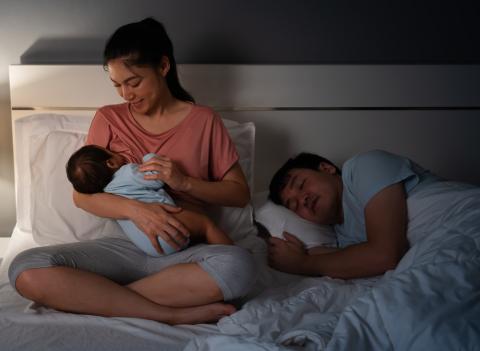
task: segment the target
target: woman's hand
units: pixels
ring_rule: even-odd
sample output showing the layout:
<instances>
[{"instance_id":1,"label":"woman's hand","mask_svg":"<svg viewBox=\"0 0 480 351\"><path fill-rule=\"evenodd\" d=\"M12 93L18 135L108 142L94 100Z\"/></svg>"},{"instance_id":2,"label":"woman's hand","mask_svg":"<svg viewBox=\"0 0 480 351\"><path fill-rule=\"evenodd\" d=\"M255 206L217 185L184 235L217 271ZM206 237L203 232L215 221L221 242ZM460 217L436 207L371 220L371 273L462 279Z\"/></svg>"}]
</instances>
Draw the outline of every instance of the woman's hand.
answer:
<instances>
[{"instance_id":1,"label":"woman's hand","mask_svg":"<svg viewBox=\"0 0 480 351\"><path fill-rule=\"evenodd\" d=\"M160 180L167 184L173 190L185 192L189 190L189 183L188 181L189 177L184 174L175 163L170 158L163 156L156 156L139 166L139 171L142 172L152 171L157 173L151 174L145 174L143 178L150 180Z\"/></svg>"},{"instance_id":2,"label":"woman's hand","mask_svg":"<svg viewBox=\"0 0 480 351\"><path fill-rule=\"evenodd\" d=\"M157 237L159 236L171 246L177 250L186 245L189 235L187 228L171 214L182 212L181 208L165 204L157 203L146 203L137 201L133 214L130 218L134 223L149 239L154 247L159 253L164 253L158 242Z\"/></svg>"},{"instance_id":3,"label":"woman's hand","mask_svg":"<svg viewBox=\"0 0 480 351\"><path fill-rule=\"evenodd\" d=\"M303 244L298 238L284 231L285 240L274 237L269 238L269 265L278 270L289 273L296 273L300 274L304 272L302 268L308 256Z\"/></svg>"}]
</instances>

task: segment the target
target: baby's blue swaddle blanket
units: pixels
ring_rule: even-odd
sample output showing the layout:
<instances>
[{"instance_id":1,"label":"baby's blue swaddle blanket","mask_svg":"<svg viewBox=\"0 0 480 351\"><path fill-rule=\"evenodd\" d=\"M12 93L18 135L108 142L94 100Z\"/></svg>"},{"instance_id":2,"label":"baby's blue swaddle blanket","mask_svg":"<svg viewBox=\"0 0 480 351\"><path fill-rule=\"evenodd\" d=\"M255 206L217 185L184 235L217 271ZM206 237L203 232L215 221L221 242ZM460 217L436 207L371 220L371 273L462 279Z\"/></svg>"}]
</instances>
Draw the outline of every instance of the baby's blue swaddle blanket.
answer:
<instances>
[{"instance_id":1,"label":"baby's blue swaddle blanket","mask_svg":"<svg viewBox=\"0 0 480 351\"><path fill-rule=\"evenodd\" d=\"M167 192L163 189L164 183L159 180L145 180L144 175L150 172L143 173L138 171L138 165L130 163L123 166L116 171L112 180L103 190L106 192L149 203L155 202L175 205L174 201ZM119 219L117 221L129 239L140 249L149 255L157 257L162 256L154 248L148 238L132 221ZM164 241L161 237L156 237L165 254L170 254L178 251ZM157 155L150 153L143 156L143 163Z\"/></svg>"}]
</instances>

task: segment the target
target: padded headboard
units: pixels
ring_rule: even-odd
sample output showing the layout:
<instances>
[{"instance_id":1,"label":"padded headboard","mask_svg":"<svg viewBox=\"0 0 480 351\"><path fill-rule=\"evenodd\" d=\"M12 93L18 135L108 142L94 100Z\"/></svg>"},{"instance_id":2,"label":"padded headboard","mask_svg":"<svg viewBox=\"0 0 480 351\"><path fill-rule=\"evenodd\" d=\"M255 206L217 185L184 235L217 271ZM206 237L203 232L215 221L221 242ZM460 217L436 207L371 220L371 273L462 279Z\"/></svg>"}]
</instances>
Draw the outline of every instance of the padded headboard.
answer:
<instances>
[{"instance_id":1,"label":"padded headboard","mask_svg":"<svg viewBox=\"0 0 480 351\"><path fill-rule=\"evenodd\" d=\"M240 121L254 121L257 127L255 174L255 190L260 191L267 188L270 176L287 158L301 151L307 151L319 153L339 164L356 153L375 148L384 149L407 156L444 177L480 184L480 65L224 65L193 64L179 66L179 74L184 86L196 99L198 103L213 106L223 117ZM102 105L121 102L101 65L11 65L10 73L12 120L36 113L47 112L80 114L91 117L96 109Z\"/></svg>"}]
</instances>

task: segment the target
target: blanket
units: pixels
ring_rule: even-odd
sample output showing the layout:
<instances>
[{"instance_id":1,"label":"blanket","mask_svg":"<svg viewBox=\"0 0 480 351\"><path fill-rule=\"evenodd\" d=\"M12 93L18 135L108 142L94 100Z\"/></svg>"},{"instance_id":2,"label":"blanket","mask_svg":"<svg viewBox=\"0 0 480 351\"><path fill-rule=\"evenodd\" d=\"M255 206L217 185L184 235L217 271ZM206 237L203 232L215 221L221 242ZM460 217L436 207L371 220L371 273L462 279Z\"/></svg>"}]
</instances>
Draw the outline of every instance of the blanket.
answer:
<instances>
[{"instance_id":1,"label":"blanket","mask_svg":"<svg viewBox=\"0 0 480 351\"><path fill-rule=\"evenodd\" d=\"M362 280L343 281L328 278L306 279L296 283L268 291L248 302L241 311L221 320L218 324L221 334L196 337L186 346L185 350L292 350L473 350L480 344L480 188L464 184L444 181L414 194L408 200L409 217L408 236L411 247L395 269L377 278Z\"/></svg>"}]
</instances>

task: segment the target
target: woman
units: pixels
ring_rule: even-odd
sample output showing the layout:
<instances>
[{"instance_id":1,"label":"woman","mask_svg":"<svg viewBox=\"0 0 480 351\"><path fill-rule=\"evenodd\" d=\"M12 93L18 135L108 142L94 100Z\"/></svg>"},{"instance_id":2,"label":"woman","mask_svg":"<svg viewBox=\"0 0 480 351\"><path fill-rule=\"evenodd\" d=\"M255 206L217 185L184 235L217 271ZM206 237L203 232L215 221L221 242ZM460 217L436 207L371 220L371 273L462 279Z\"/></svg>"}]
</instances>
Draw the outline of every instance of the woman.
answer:
<instances>
[{"instance_id":1,"label":"woman","mask_svg":"<svg viewBox=\"0 0 480 351\"><path fill-rule=\"evenodd\" d=\"M126 103L104 107L98 110L91 124L86 144L95 144L119 153L131 162L141 163L142 155L151 152L159 156L139 167L141 171L157 171L144 178L161 180L168 185L176 202L182 206L198 210L201 203L244 207L249 200L249 189L238 161L238 155L219 117L209 108L195 105L192 97L179 85L172 44L161 23L149 18L119 28L107 42L104 53L104 64L114 86ZM109 237L92 241L32 249L17 256L10 268L10 280L19 293L32 300L59 310L96 315L134 317L156 320L172 324L215 321L236 311L233 306L218 301L228 301L246 294L254 281L253 261L248 252L236 246L199 245L171 255L157 258L147 256L124 237ZM182 209L162 204L149 204L106 193L88 195L74 192L73 199L77 206L97 216L131 220L144 232L159 252L158 235L176 249L184 244L188 236L185 226L171 215Z\"/></svg>"}]
</instances>

